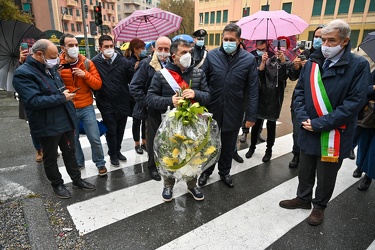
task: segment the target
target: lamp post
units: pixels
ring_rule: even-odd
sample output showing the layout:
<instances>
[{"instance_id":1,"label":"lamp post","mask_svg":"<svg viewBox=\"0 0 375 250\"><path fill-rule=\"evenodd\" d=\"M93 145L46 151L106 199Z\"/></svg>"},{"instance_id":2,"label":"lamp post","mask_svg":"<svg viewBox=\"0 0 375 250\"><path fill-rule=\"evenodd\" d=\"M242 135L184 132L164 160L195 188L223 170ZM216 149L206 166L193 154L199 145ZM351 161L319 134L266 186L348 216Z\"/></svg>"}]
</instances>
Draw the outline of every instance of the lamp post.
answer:
<instances>
[{"instance_id":1,"label":"lamp post","mask_svg":"<svg viewBox=\"0 0 375 250\"><path fill-rule=\"evenodd\" d=\"M62 33L64 33L64 25L63 20L64 16L68 11L67 7L64 7L62 10L61 27L62 25Z\"/></svg>"},{"instance_id":2,"label":"lamp post","mask_svg":"<svg viewBox=\"0 0 375 250\"><path fill-rule=\"evenodd\" d=\"M90 58L90 54L88 40L87 33L86 20L86 16L84 2L85 1L81 0L82 17L84 32L85 49L86 51L86 57Z\"/></svg>"}]
</instances>

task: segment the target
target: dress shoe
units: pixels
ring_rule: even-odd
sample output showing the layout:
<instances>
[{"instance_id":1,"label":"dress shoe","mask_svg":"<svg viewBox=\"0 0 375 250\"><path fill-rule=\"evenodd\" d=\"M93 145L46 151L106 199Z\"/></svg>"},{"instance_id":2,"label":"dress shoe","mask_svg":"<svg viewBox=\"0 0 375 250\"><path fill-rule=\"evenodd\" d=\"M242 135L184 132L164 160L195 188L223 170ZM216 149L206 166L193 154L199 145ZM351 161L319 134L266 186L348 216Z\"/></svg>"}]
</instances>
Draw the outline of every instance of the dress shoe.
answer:
<instances>
[{"instance_id":1,"label":"dress shoe","mask_svg":"<svg viewBox=\"0 0 375 250\"><path fill-rule=\"evenodd\" d=\"M43 153L42 149L40 149L36 151L36 162L42 162L43 160Z\"/></svg>"},{"instance_id":2,"label":"dress shoe","mask_svg":"<svg viewBox=\"0 0 375 250\"><path fill-rule=\"evenodd\" d=\"M139 154L143 154L143 149L142 151L141 145L136 145L135 148L136 153Z\"/></svg>"},{"instance_id":3,"label":"dress shoe","mask_svg":"<svg viewBox=\"0 0 375 250\"><path fill-rule=\"evenodd\" d=\"M296 197L296 198L289 200L284 200L279 203L279 206L283 208L290 209L298 209L296 208L305 209L311 209L311 202L307 202L300 199L301 198Z\"/></svg>"},{"instance_id":4,"label":"dress shoe","mask_svg":"<svg viewBox=\"0 0 375 250\"><path fill-rule=\"evenodd\" d=\"M294 154L293 158L289 164L289 168L297 168L299 164L299 154Z\"/></svg>"},{"instance_id":5,"label":"dress shoe","mask_svg":"<svg viewBox=\"0 0 375 250\"><path fill-rule=\"evenodd\" d=\"M127 159L121 152L117 152L116 155L118 160L125 161L127 161Z\"/></svg>"},{"instance_id":6,"label":"dress shoe","mask_svg":"<svg viewBox=\"0 0 375 250\"><path fill-rule=\"evenodd\" d=\"M228 173L228 175L220 175L221 180L223 181L226 186L230 188L234 188L234 185L231 177Z\"/></svg>"},{"instance_id":7,"label":"dress shoe","mask_svg":"<svg viewBox=\"0 0 375 250\"><path fill-rule=\"evenodd\" d=\"M266 141L265 140L260 133L259 133L257 137L257 140L262 143Z\"/></svg>"},{"instance_id":8,"label":"dress shoe","mask_svg":"<svg viewBox=\"0 0 375 250\"><path fill-rule=\"evenodd\" d=\"M232 156L233 160L234 160L239 163L243 163L244 161L242 157L240 156L239 155L237 149L233 154L233 158Z\"/></svg>"},{"instance_id":9,"label":"dress shoe","mask_svg":"<svg viewBox=\"0 0 375 250\"><path fill-rule=\"evenodd\" d=\"M354 160L356 156L355 155L353 148L350 152L349 159Z\"/></svg>"},{"instance_id":10,"label":"dress shoe","mask_svg":"<svg viewBox=\"0 0 375 250\"><path fill-rule=\"evenodd\" d=\"M247 139L247 133L243 133L240 137L240 141L241 143L245 143Z\"/></svg>"},{"instance_id":11,"label":"dress shoe","mask_svg":"<svg viewBox=\"0 0 375 250\"><path fill-rule=\"evenodd\" d=\"M158 181L162 180L161 179L161 177L157 170L152 170L150 173L150 177L155 180Z\"/></svg>"},{"instance_id":12,"label":"dress shoe","mask_svg":"<svg viewBox=\"0 0 375 250\"><path fill-rule=\"evenodd\" d=\"M73 182L73 187L74 187L85 190L95 190L95 186L92 184L87 182L82 179L78 179L80 180Z\"/></svg>"},{"instance_id":13,"label":"dress shoe","mask_svg":"<svg viewBox=\"0 0 375 250\"><path fill-rule=\"evenodd\" d=\"M362 176L362 172L360 168L357 167L354 171L353 173L353 177L356 178L360 178Z\"/></svg>"},{"instance_id":14,"label":"dress shoe","mask_svg":"<svg viewBox=\"0 0 375 250\"><path fill-rule=\"evenodd\" d=\"M57 197L65 199L71 198L71 194L70 193L63 184L61 184L55 187L53 187L53 190Z\"/></svg>"},{"instance_id":15,"label":"dress shoe","mask_svg":"<svg viewBox=\"0 0 375 250\"><path fill-rule=\"evenodd\" d=\"M141 144L142 151L143 150L147 152L147 149L146 144Z\"/></svg>"},{"instance_id":16,"label":"dress shoe","mask_svg":"<svg viewBox=\"0 0 375 250\"><path fill-rule=\"evenodd\" d=\"M263 162L269 162L272 156L272 149L266 149L264 157L262 159Z\"/></svg>"},{"instance_id":17,"label":"dress shoe","mask_svg":"<svg viewBox=\"0 0 375 250\"><path fill-rule=\"evenodd\" d=\"M207 180L209 176L205 173L202 173L199 178L198 180L198 184L199 186L203 186L207 184Z\"/></svg>"},{"instance_id":18,"label":"dress shoe","mask_svg":"<svg viewBox=\"0 0 375 250\"><path fill-rule=\"evenodd\" d=\"M322 223L324 219L324 209L314 208L313 209L311 213L307 219L307 221L310 225L315 226L316 226Z\"/></svg>"},{"instance_id":19,"label":"dress shoe","mask_svg":"<svg viewBox=\"0 0 375 250\"><path fill-rule=\"evenodd\" d=\"M110 155L110 161L113 166L118 167L120 165L119 160L116 155Z\"/></svg>"},{"instance_id":20,"label":"dress shoe","mask_svg":"<svg viewBox=\"0 0 375 250\"><path fill-rule=\"evenodd\" d=\"M366 173L365 175L360 182L358 187L356 188L361 191L366 191L369 187L372 181L372 177L371 179Z\"/></svg>"},{"instance_id":21,"label":"dress shoe","mask_svg":"<svg viewBox=\"0 0 375 250\"><path fill-rule=\"evenodd\" d=\"M255 149L251 148L250 147L248 151L245 155L245 156L247 159L251 158L255 151Z\"/></svg>"}]
</instances>

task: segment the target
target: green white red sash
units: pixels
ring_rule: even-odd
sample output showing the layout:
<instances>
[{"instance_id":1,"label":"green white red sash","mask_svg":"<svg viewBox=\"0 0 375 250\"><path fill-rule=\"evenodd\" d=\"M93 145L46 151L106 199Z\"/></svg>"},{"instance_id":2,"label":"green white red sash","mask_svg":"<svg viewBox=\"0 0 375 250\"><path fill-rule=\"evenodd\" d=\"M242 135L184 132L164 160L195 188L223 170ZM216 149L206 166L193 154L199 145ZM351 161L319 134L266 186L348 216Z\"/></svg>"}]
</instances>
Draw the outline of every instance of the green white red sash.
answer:
<instances>
[{"instance_id":1,"label":"green white red sash","mask_svg":"<svg viewBox=\"0 0 375 250\"><path fill-rule=\"evenodd\" d=\"M312 96L313 101L316 112L320 116L326 115L332 112L332 106L329 99L324 86L318 64L312 61L312 66L310 76L310 84ZM338 162L339 158L340 144L340 133L337 128L328 132L321 132L321 160L325 162Z\"/></svg>"}]
</instances>

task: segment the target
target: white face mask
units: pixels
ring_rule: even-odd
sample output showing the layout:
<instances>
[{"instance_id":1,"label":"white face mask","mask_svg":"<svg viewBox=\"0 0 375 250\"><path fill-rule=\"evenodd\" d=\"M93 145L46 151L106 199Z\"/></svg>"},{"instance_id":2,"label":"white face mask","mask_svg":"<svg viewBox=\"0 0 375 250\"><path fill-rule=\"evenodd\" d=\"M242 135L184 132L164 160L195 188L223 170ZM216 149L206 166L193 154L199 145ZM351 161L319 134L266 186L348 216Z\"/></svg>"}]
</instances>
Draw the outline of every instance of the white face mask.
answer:
<instances>
[{"instance_id":1,"label":"white face mask","mask_svg":"<svg viewBox=\"0 0 375 250\"><path fill-rule=\"evenodd\" d=\"M322 53L325 58L330 59L334 57L339 54L342 48L341 44L338 45L334 47L330 47L322 45L321 48Z\"/></svg>"},{"instance_id":2,"label":"white face mask","mask_svg":"<svg viewBox=\"0 0 375 250\"><path fill-rule=\"evenodd\" d=\"M78 58L79 50L79 48L77 47L71 47L73 48L69 48L67 51L67 53L69 56L70 57L75 59Z\"/></svg>"},{"instance_id":3,"label":"white face mask","mask_svg":"<svg viewBox=\"0 0 375 250\"><path fill-rule=\"evenodd\" d=\"M156 54L159 60L163 62L167 61L167 59L170 55L170 53L168 52L156 52Z\"/></svg>"},{"instance_id":4,"label":"white face mask","mask_svg":"<svg viewBox=\"0 0 375 250\"><path fill-rule=\"evenodd\" d=\"M180 63L182 67L187 68L191 65L191 54L189 53L188 53L184 54L184 55L180 57L179 62Z\"/></svg>"},{"instance_id":5,"label":"white face mask","mask_svg":"<svg viewBox=\"0 0 375 250\"><path fill-rule=\"evenodd\" d=\"M111 58L114 54L114 49L112 48L107 48L109 49L105 49L103 52L103 54L107 57Z\"/></svg>"},{"instance_id":6,"label":"white face mask","mask_svg":"<svg viewBox=\"0 0 375 250\"><path fill-rule=\"evenodd\" d=\"M58 64L59 64L60 60L59 57L58 57L54 59L45 59L44 54L43 57L46 67L50 69L54 67Z\"/></svg>"}]
</instances>

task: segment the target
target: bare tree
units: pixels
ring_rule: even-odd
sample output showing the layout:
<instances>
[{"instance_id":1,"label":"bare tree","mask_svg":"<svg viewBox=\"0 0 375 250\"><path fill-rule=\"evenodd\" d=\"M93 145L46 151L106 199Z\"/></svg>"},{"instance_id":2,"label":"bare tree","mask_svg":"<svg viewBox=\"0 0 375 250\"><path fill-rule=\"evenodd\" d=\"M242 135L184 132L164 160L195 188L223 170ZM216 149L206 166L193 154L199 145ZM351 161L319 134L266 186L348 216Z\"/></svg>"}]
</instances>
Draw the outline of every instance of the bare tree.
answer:
<instances>
[{"instance_id":1,"label":"bare tree","mask_svg":"<svg viewBox=\"0 0 375 250\"><path fill-rule=\"evenodd\" d=\"M174 33L174 35L181 34L189 34L191 35L194 31L194 0L162 0L159 6L159 8L173 13L182 17L183 19L179 30Z\"/></svg>"}]
</instances>

